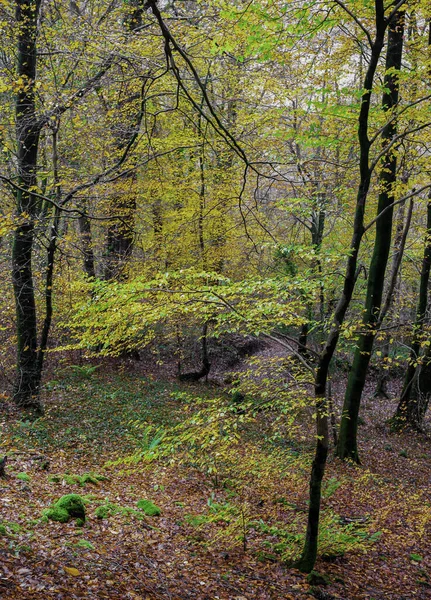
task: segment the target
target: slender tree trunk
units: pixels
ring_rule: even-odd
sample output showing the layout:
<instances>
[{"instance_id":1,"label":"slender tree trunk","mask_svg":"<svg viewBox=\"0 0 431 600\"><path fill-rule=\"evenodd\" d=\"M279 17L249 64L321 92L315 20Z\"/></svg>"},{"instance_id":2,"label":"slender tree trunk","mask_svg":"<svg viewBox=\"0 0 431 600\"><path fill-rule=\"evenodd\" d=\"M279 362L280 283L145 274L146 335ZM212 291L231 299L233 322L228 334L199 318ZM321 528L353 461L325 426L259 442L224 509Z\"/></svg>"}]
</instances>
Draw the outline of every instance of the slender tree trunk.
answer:
<instances>
[{"instance_id":1,"label":"slender tree trunk","mask_svg":"<svg viewBox=\"0 0 431 600\"><path fill-rule=\"evenodd\" d=\"M53 167L56 204L50 232L48 249L47 254L47 262L45 278L45 315L38 352L37 366L39 379L41 381L45 355L48 344L48 340L51 327L53 310L53 285L55 257L61 219L61 208L59 207L61 199L61 193L60 180L58 166L58 154L57 141L58 127L56 127L52 134L53 156Z\"/></svg>"},{"instance_id":2,"label":"slender tree trunk","mask_svg":"<svg viewBox=\"0 0 431 600\"><path fill-rule=\"evenodd\" d=\"M412 343L409 360L405 376L403 388L398 406L392 421L394 429L400 429L407 425L415 429L420 429L430 400L431 380L431 366L428 362L431 358L429 349L423 354L423 364L418 364L421 347L421 337L424 327L428 301L428 289L431 266L431 191L428 196L427 213L427 227L425 237L424 253L421 267L419 295L415 321L412 334ZM430 53L431 45L431 20L428 27L428 53ZM414 18L412 27L416 28L416 22Z\"/></svg>"},{"instance_id":3,"label":"slender tree trunk","mask_svg":"<svg viewBox=\"0 0 431 600\"><path fill-rule=\"evenodd\" d=\"M398 212L396 235L394 245L395 249L392 262L391 274L385 300L380 311L377 325L378 329L399 294L399 281L398 276L405 247L407 236L410 228L413 209L413 200L411 200L404 226L404 218L405 206L403 202ZM388 379L388 371L382 368L379 377L374 394L374 397L382 396L386 398L390 398L386 387ZM383 364L389 355L390 344L388 339L384 343L383 360Z\"/></svg>"},{"instance_id":4,"label":"slender tree trunk","mask_svg":"<svg viewBox=\"0 0 431 600\"><path fill-rule=\"evenodd\" d=\"M79 216L78 225L81 239L83 258L83 264L85 273L90 280L94 280L96 276L95 261L92 238L91 222L84 208L85 213Z\"/></svg>"},{"instance_id":5,"label":"slender tree trunk","mask_svg":"<svg viewBox=\"0 0 431 600\"><path fill-rule=\"evenodd\" d=\"M320 323L323 323L324 317L324 312L325 292L321 276L322 274L322 265L320 255L322 245L326 214L326 194L315 190L315 205L311 219L311 223L310 228L312 243L315 253L312 265L313 270L318 273L321 281L319 291L319 315ZM309 326L309 321L305 321L301 326L300 333L298 340L298 350L305 358L309 358L310 354L307 349ZM311 304L308 304L307 311L309 319L313 320L313 308Z\"/></svg>"},{"instance_id":6,"label":"slender tree trunk","mask_svg":"<svg viewBox=\"0 0 431 600\"><path fill-rule=\"evenodd\" d=\"M110 210L120 218L114 218L108 228L107 235L105 257L105 269L104 276L106 280L116 279L121 280L127 279L128 274L127 270L133 250L135 236L134 231L136 207L136 194L134 189L136 182L136 173L132 171L119 180L120 196L112 200ZM127 111L123 119L115 126L114 135L116 139L116 149L121 149L127 146L130 140L135 138L143 116L142 104L143 98L141 97L141 103L138 113L138 118L133 118L131 123L130 117ZM142 14L145 9L144 4L139 0L130 0L124 3L125 14L123 24L129 33L133 34L139 30L142 24ZM116 109L121 110L121 102ZM122 190L127 187L127 194Z\"/></svg>"},{"instance_id":7,"label":"slender tree trunk","mask_svg":"<svg viewBox=\"0 0 431 600\"><path fill-rule=\"evenodd\" d=\"M309 506L307 527L304 546L301 558L296 566L303 572L308 572L312 571L317 557L317 553L320 513L321 495L321 489L326 463L329 444L328 411L326 395L316 394L316 407L317 411L316 424L316 433L317 439L314 459L313 460L309 485Z\"/></svg>"},{"instance_id":8,"label":"slender tree trunk","mask_svg":"<svg viewBox=\"0 0 431 600\"><path fill-rule=\"evenodd\" d=\"M425 238L425 244L420 277L420 285L418 303L415 323L413 327L413 338L408 365L405 376L403 388L400 399L393 421L396 428L400 428L406 425L416 428L421 428L421 420L426 412L418 410L418 403L420 399L420 393L417 388L419 371L424 370L424 382L427 378L425 373L431 369L426 364L418 366L418 361L421 349L421 339L425 321L428 301L428 286L430 277L431 263L431 193L428 198L427 213L427 228Z\"/></svg>"},{"instance_id":9,"label":"slender tree trunk","mask_svg":"<svg viewBox=\"0 0 431 600\"><path fill-rule=\"evenodd\" d=\"M337 454L341 459L351 459L359 463L357 444L357 432L360 403L373 347L384 287L385 275L391 244L393 210L391 206L394 202L393 187L396 180L396 155L392 149L386 154L380 177L382 189L378 201L378 215L382 215L377 219L374 248L369 271L363 326L365 330L360 336L352 367L349 375L340 426ZM401 67L404 26L404 12L398 12L389 27L387 50L385 85L388 91L383 94L383 109L390 115L397 108L399 84L397 73ZM382 136L384 146L390 143L397 132L396 120L392 119L385 127Z\"/></svg>"},{"instance_id":10,"label":"slender tree trunk","mask_svg":"<svg viewBox=\"0 0 431 600\"><path fill-rule=\"evenodd\" d=\"M136 198L133 191L121 198L117 198L112 202L111 210L122 216L115 219L108 229L107 236L105 273L104 275L106 280L116 279L123 280L127 278L127 268L129 260L132 254L134 242L134 225L136 206ZM135 177L130 177L130 188L134 189ZM120 180L123 186L125 180Z\"/></svg>"},{"instance_id":11,"label":"slender tree trunk","mask_svg":"<svg viewBox=\"0 0 431 600\"><path fill-rule=\"evenodd\" d=\"M358 189L352 237L342 292L335 309L333 317L333 324L318 360L315 381L316 425L316 446L310 479L310 497L305 542L302 554L296 565L300 571L309 572L313 569L317 555L321 497L321 486L325 470L328 450L328 409L326 399L329 367L338 342L341 327L352 298L357 276L357 262L359 249L364 231L364 211L370 184L371 173L369 163L370 142L368 136L368 125L371 97L375 73L383 46L386 27L382 0L376 0L376 35L372 45L370 59L364 81L364 89L358 121L358 132L360 155L360 181Z\"/></svg>"},{"instance_id":12,"label":"slender tree trunk","mask_svg":"<svg viewBox=\"0 0 431 600\"><path fill-rule=\"evenodd\" d=\"M37 321L35 295L32 268L32 256L34 240L34 226L37 213L38 203L31 191L37 184L37 162L40 128L36 115L34 88L36 72L36 52L37 24L40 5L40 0L16 0L16 19L18 30L18 76L22 82L16 98L16 121L18 180L20 188L16 193L17 217L19 224L15 231L12 252L12 273L16 310L17 342L17 373L14 388L14 398L19 407L40 411L39 391L40 377L37 358Z\"/></svg>"}]
</instances>

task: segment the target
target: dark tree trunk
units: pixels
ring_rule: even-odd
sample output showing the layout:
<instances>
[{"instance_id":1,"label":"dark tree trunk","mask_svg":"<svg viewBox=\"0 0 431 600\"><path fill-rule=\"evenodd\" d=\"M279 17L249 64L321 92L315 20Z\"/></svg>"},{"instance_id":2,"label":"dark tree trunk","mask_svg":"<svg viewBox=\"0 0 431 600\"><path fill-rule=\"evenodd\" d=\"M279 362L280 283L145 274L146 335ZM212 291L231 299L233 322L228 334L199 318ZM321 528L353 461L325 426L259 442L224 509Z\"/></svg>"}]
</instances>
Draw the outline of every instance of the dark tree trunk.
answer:
<instances>
[{"instance_id":1,"label":"dark tree trunk","mask_svg":"<svg viewBox=\"0 0 431 600\"><path fill-rule=\"evenodd\" d=\"M92 238L91 223L86 211L78 218L78 223L82 246L84 271L90 280L94 280L96 276L94 252L93 247Z\"/></svg>"},{"instance_id":2,"label":"dark tree trunk","mask_svg":"<svg viewBox=\"0 0 431 600\"><path fill-rule=\"evenodd\" d=\"M319 525L321 497L321 489L326 463L329 443L328 418L328 408L325 395L316 394L316 404L317 414L316 431L317 439L314 459L313 460L309 485L309 504L307 528L302 556L296 566L303 572L311 572L314 566L317 556Z\"/></svg>"},{"instance_id":3,"label":"dark tree trunk","mask_svg":"<svg viewBox=\"0 0 431 600\"><path fill-rule=\"evenodd\" d=\"M310 228L312 245L315 251L315 257L312 264L313 270L318 273L321 281L319 292L319 315L320 323L323 323L324 317L324 313L325 293L322 281L322 265L320 257L321 246L322 246L326 214L326 194L318 191L314 193L315 199L315 203L311 219ZM298 352L305 358L310 358L310 354L307 349L310 322L306 320L301 326L300 333L298 340ZM313 319L313 306L309 305L307 318Z\"/></svg>"},{"instance_id":4,"label":"dark tree trunk","mask_svg":"<svg viewBox=\"0 0 431 600\"><path fill-rule=\"evenodd\" d=\"M19 407L41 411L41 406L39 399L40 372L38 368L37 351L37 321L32 266L32 257L34 238L34 225L38 207L38 203L31 191L37 184L37 160L40 130L36 115L34 88L36 72L36 50L37 24L40 5L40 0L16 0L16 18L18 30L18 76L23 82L17 94L16 103L16 120L18 181L20 189L16 193L17 215L19 224L15 231L12 252L12 273L16 310L17 336L17 373L14 388L14 398Z\"/></svg>"},{"instance_id":5,"label":"dark tree trunk","mask_svg":"<svg viewBox=\"0 0 431 600\"><path fill-rule=\"evenodd\" d=\"M302 554L296 565L300 571L309 572L313 569L317 554L321 496L321 486L325 470L328 448L328 409L326 399L329 367L338 342L341 327L353 295L356 279L358 253L364 230L364 211L370 184L371 173L369 163L370 142L368 136L368 125L371 97L375 73L383 46L386 27L382 0L376 0L376 34L363 87L367 91L363 94L358 121L358 132L360 155L360 180L357 196L353 231L342 291L333 315L333 325L318 360L315 382L316 422L316 446L310 479L310 499L305 542Z\"/></svg>"},{"instance_id":6,"label":"dark tree trunk","mask_svg":"<svg viewBox=\"0 0 431 600\"><path fill-rule=\"evenodd\" d=\"M61 194L60 180L58 166L58 156L57 141L58 127L56 127L52 134L53 156L53 162L54 182L56 193L56 205L54 209L54 214L50 232L47 256L47 261L45 277L45 316L41 334L37 363L39 379L41 380L46 349L47 349L49 335L51 327L53 310L52 297L53 299L53 285L55 257L59 233L59 229L61 220L61 210L60 206Z\"/></svg>"},{"instance_id":7,"label":"dark tree trunk","mask_svg":"<svg viewBox=\"0 0 431 600\"><path fill-rule=\"evenodd\" d=\"M404 217L405 207L404 202L400 207L398 213L396 233L394 245L395 251L393 256L390 280L386 293L386 297L379 314L377 325L380 326L389 310L395 302L395 298L399 295L398 275L405 247L407 236L410 228L413 209L413 200L411 200L408 211L406 221L404 226ZM373 397L381 397L390 398L387 389L388 375L388 371L382 368L380 372L375 391ZM390 343L388 339L384 343L383 360L383 364L389 355Z\"/></svg>"},{"instance_id":8,"label":"dark tree trunk","mask_svg":"<svg viewBox=\"0 0 431 600\"><path fill-rule=\"evenodd\" d=\"M197 381L203 378L208 376L211 366L209 359L207 342L208 330L208 322L203 325L201 340L202 340L202 366L200 370L196 372L192 372L183 374L179 374L179 381Z\"/></svg>"},{"instance_id":9,"label":"dark tree trunk","mask_svg":"<svg viewBox=\"0 0 431 600\"><path fill-rule=\"evenodd\" d=\"M420 277L420 285L418 303L415 323L413 327L413 338L408 365L405 376L403 388L397 410L394 416L393 421L395 428L401 428L406 425L416 428L420 428L422 420L426 410L418 410L418 406L420 399L423 395L425 389L422 384L422 393L418 386L418 382L421 378L419 371L425 370L422 379L424 384L429 378L428 373L431 369L428 364L418 365L418 361L421 349L421 338L427 311L428 297L428 286L430 277L431 261L431 193L428 199L427 214L427 228L425 238L425 244Z\"/></svg>"},{"instance_id":10,"label":"dark tree trunk","mask_svg":"<svg viewBox=\"0 0 431 600\"><path fill-rule=\"evenodd\" d=\"M396 180L396 156L392 148L386 153L380 176L382 190L379 195L376 227L375 242L369 272L363 325L364 331L360 336L348 380L341 421L336 455L343 459L351 459L359 463L357 444L357 432L360 403L378 324L379 315L384 287L385 275L391 244L393 210L391 206L394 202L393 187ZM401 67L404 26L404 13L398 12L389 27L386 64L385 86L387 90L383 95L383 109L391 115L391 111L395 109L398 101L399 82L397 73ZM388 145L397 133L396 119L392 119L385 127L382 136L384 146Z\"/></svg>"},{"instance_id":11,"label":"dark tree trunk","mask_svg":"<svg viewBox=\"0 0 431 600\"><path fill-rule=\"evenodd\" d=\"M112 203L111 210L120 216L109 226L107 236L105 273L104 275L106 280L123 280L127 278L127 269L130 258L132 254L134 242L134 225L136 205L136 199L133 192L124 197L115 199ZM130 177L130 187L133 188L135 177ZM123 185L125 180L121 180Z\"/></svg>"}]
</instances>

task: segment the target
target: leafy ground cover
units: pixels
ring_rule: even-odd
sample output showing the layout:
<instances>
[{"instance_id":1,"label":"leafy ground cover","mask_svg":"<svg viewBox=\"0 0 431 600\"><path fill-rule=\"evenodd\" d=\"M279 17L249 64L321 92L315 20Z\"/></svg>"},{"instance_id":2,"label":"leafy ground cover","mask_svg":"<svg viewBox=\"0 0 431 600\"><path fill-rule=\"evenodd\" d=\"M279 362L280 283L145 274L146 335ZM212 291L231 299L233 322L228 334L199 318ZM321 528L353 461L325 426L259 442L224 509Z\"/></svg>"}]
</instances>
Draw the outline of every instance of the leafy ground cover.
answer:
<instances>
[{"instance_id":1,"label":"leafy ground cover","mask_svg":"<svg viewBox=\"0 0 431 600\"><path fill-rule=\"evenodd\" d=\"M289 566L301 549L306 512L308 478L313 444L312 430L304 420L304 436L284 443L266 436L268 415L263 411L229 444L222 430L206 448L190 436L187 451L175 444L168 448L166 432L193 415L193 403L185 397L213 398L220 395L220 389L202 385L188 388L171 381L154 381L138 372L124 373L114 367L110 370L80 368L67 371L48 383L45 394L46 416L33 422L20 421L12 411L2 421L2 454L7 456L7 479L1 480L0 553L0 598L66 598L195 599L271 599L342 598L347 600L428 599L431 591L431 516L430 447L428 438L408 435L390 435L383 421L390 412L387 400L369 400L364 405L361 437L363 466L343 464L331 457L325 479L322 535L316 572L307 577ZM48 517L63 496L79 496L85 509L85 520L73 514L62 523ZM204 426L197 418L196 427Z\"/></svg>"}]
</instances>

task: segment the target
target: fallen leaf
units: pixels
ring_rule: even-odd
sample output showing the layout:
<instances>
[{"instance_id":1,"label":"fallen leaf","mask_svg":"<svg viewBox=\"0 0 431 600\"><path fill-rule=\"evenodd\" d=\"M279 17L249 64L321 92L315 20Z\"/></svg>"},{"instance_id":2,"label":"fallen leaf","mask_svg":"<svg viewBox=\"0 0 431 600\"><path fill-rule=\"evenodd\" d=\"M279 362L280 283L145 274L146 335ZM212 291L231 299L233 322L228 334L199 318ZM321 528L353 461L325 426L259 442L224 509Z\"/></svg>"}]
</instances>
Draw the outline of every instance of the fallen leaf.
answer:
<instances>
[{"instance_id":1,"label":"fallen leaf","mask_svg":"<svg viewBox=\"0 0 431 600\"><path fill-rule=\"evenodd\" d=\"M80 574L79 570L73 567L64 567L65 572L70 575L73 576L79 576Z\"/></svg>"}]
</instances>

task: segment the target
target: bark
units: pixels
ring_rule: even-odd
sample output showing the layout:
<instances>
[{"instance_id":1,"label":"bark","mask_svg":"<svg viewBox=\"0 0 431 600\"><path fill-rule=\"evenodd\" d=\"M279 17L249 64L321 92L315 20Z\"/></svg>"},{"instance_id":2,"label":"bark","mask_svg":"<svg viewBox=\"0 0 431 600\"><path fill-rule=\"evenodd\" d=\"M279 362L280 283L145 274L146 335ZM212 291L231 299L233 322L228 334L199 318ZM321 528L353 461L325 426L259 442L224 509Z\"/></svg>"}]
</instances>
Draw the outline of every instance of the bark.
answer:
<instances>
[{"instance_id":1,"label":"bark","mask_svg":"<svg viewBox=\"0 0 431 600\"><path fill-rule=\"evenodd\" d=\"M36 50L37 26L40 4L40 0L16 0L16 20L18 28L18 76L24 82L17 93L16 104L16 120L18 183L20 188L16 193L17 218L20 223L15 231L12 252L12 273L16 310L17 344L17 372L14 388L14 398L19 407L41 411L39 396L40 375L37 358L37 322L35 296L32 268L32 259L35 219L37 215L38 203L31 190L37 184L37 162L40 128L36 115L34 87L36 72Z\"/></svg>"},{"instance_id":2,"label":"bark","mask_svg":"<svg viewBox=\"0 0 431 600\"><path fill-rule=\"evenodd\" d=\"M391 246L393 210L390 206L394 203L393 186L396 180L396 157L392 149L385 156L384 163L380 175L381 192L378 199L378 215L382 214L377 221L374 247L369 272L363 326L364 331L360 336L349 375L340 426L337 454L340 459L350 459L359 463L357 440L358 417L361 399L378 325L378 321L382 299L387 264ZM404 27L404 12L398 12L389 27L387 50L385 85L387 91L383 95L383 109L391 115L398 102L399 88L397 73L401 67ZM388 145L397 133L396 120L392 119L385 127L382 134L383 145Z\"/></svg>"}]
</instances>

